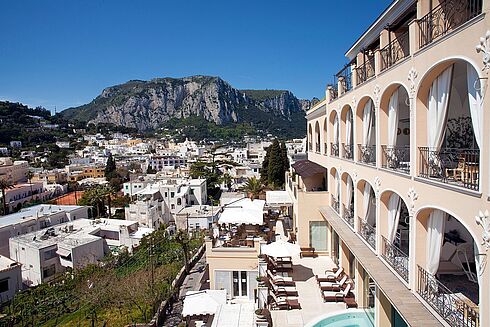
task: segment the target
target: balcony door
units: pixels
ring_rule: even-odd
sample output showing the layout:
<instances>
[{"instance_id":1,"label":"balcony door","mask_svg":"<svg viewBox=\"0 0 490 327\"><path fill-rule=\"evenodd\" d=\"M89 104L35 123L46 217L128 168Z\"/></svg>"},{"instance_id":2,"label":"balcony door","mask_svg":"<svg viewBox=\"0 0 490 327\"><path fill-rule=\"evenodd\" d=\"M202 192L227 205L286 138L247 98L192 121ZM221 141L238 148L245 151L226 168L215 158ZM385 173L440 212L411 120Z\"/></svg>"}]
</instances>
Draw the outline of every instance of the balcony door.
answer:
<instances>
[{"instance_id":1,"label":"balcony door","mask_svg":"<svg viewBox=\"0 0 490 327\"><path fill-rule=\"evenodd\" d=\"M316 251L327 251L327 223L326 221L312 221L309 226L310 238L310 247L314 247Z\"/></svg>"},{"instance_id":2,"label":"balcony door","mask_svg":"<svg viewBox=\"0 0 490 327\"><path fill-rule=\"evenodd\" d=\"M233 271L233 297L248 297L248 289L247 272L245 271Z\"/></svg>"}]
</instances>

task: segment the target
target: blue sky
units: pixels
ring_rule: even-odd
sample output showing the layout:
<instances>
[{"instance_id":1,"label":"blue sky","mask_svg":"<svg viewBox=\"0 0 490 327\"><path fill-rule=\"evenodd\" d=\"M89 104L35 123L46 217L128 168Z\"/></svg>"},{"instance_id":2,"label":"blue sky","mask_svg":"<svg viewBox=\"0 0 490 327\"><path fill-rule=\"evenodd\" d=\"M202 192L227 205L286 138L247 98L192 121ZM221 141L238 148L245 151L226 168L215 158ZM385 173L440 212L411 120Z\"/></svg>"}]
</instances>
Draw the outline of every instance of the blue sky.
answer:
<instances>
[{"instance_id":1,"label":"blue sky","mask_svg":"<svg viewBox=\"0 0 490 327\"><path fill-rule=\"evenodd\" d=\"M295 0L274 1L258 0L237 1L189 0L166 1L132 0L83 0L78 1L60 0L25 0L21 1L1 1L0 6L0 99L23 102L32 106L41 105L51 110L84 104L96 97L105 87L135 79L145 80L157 77L180 77L198 74L220 76L233 86L242 89L288 89L301 98L322 97L325 86L345 62L344 53L389 4L392 0L361 1Z\"/></svg>"}]
</instances>

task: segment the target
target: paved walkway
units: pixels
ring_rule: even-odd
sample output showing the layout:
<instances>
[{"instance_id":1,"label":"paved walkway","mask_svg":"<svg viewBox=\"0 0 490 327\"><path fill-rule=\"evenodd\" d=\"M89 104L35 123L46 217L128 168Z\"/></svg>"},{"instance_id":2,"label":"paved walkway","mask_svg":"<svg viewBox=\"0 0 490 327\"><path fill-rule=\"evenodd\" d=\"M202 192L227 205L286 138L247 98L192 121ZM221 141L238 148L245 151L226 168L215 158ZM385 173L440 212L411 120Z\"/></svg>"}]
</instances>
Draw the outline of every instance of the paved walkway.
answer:
<instances>
[{"instance_id":1,"label":"paved walkway","mask_svg":"<svg viewBox=\"0 0 490 327\"><path fill-rule=\"evenodd\" d=\"M179 300L174 303L171 309L171 313L167 315L166 319L163 323L163 326L170 327L178 326L183 320L181 315L183 307L183 303L182 299L188 291L196 291L201 289L201 281L206 269L206 257L204 253L199 261L192 267L189 275L185 279L180 289Z\"/></svg>"}]
</instances>

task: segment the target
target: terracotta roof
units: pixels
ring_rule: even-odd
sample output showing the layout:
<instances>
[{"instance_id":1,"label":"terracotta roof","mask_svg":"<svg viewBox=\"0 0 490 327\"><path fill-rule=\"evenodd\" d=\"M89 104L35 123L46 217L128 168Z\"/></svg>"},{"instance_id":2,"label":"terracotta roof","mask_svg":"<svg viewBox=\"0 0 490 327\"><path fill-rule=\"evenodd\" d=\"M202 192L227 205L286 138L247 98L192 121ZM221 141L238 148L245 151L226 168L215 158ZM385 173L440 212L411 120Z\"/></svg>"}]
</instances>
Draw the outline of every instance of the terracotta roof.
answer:
<instances>
[{"instance_id":1,"label":"terracotta roof","mask_svg":"<svg viewBox=\"0 0 490 327\"><path fill-rule=\"evenodd\" d=\"M308 177L312 176L316 174L324 173L326 170L325 168L318 164L308 160L300 160L291 165L293 166L292 167L296 173L300 175L302 177Z\"/></svg>"}]
</instances>

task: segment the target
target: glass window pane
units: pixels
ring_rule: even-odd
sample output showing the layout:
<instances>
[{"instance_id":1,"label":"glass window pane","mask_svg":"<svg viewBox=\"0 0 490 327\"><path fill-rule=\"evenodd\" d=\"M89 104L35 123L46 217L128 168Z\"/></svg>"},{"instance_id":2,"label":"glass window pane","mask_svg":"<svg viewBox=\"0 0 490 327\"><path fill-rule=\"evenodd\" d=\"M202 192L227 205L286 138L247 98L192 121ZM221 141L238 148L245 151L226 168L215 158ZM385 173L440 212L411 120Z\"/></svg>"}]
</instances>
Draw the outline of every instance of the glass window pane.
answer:
<instances>
[{"instance_id":1,"label":"glass window pane","mask_svg":"<svg viewBox=\"0 0 490 327\"><path fill-rule=\"evenodd\" d=\"M319 221L315 222L310 222L310 246L314 248L315 248L316 251L326 251L327 249L327 223L324 221Z\"/></svg>"}]
</instances>

